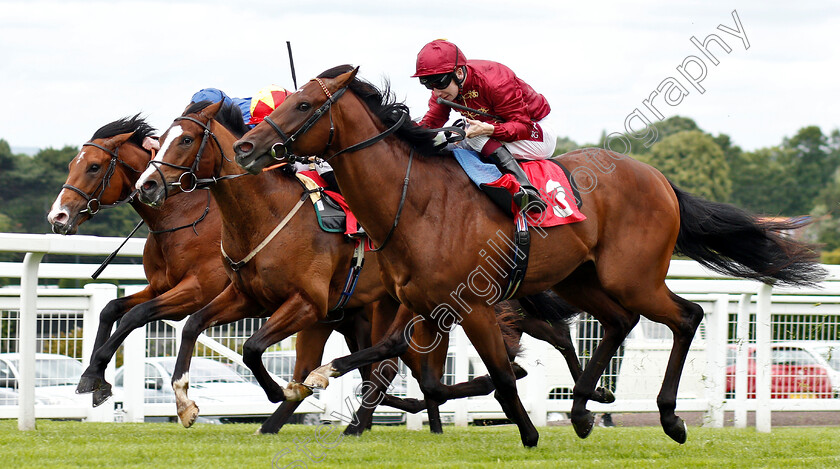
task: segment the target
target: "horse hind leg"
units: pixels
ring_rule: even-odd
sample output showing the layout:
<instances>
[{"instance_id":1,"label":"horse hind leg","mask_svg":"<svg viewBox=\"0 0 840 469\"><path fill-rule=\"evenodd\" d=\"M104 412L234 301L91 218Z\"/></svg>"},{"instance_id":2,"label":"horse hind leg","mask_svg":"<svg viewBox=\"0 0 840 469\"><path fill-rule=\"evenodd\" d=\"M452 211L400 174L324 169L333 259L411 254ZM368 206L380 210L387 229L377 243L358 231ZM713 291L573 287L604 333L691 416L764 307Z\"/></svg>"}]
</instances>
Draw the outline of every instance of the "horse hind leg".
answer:
<instances>
[{"instance_id":1,"label":"horse hind leg","mask_svg":"<svg viewBox=\"0 0 840 469\"><path fill-rule=\"evenodd\" d=\"M539 305L528 301L520 301L521 306L528 313L516 322L516 326L523 332L537 339L547 342L563 356L574 382L578 381L583 372L579 359L575 351L568 322L564 320L549 322L538 318L539 316L534 309ZM590 399L600 403L611 403L615 401L615 396L611 391L598 385Z\"/></svg>"},{"instance_id":2,"label":"horse hind leg","mask_svg":"<svg viewBox=\"0 0 840 469\"><path fill-rule=\"evenodd\" d=\"M573 403L571 411L571 421L577 435L581 438L587 438L594 426L594 416L586 408L586 403L594 396L598 381L618 348L638 321L639 315L626 309L605 292L594 275L587 275L584 269L557 288L557 292L566 299L593 315L604 326L604 334L601 341L592 354L576 383L573 390Z\"/></svg>"},{"instance_id":3,"label":"horse hind leg","mask_svg":"<svg viewBox=\"0 0 840 469\"><path fill-rule=\"evenodd\" d=\"M672 313L665 317L655 315L647 316L668 326L673 334L673 345L660 392L657 398L657 403L660 413L660 419L662 427L666 434L678 443L683 444L687 438L687 428L685 422L675 414L676 400L679 383L692 340L703 318L704 313L701 307L672 293L663 285L662 291L668 294L661 297L657 305L659 311L663 310L661 303L670 306L666 311Z\"/></svg>"}]
</instances>

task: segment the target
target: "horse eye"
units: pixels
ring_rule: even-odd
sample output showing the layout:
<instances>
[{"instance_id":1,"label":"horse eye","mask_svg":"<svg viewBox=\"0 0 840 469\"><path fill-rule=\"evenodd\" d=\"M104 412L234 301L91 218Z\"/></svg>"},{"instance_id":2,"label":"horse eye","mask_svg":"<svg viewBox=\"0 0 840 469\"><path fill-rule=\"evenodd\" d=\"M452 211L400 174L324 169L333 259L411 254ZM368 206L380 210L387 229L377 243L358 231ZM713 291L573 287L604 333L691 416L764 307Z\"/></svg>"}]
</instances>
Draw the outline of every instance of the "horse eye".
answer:
<instances>
[{"instance_id":1,"label":"horse eye","mask_svg":"<svg viewBox=\"0 0 840 469\"><path fill-rule=\"evenodd\" d=\"M87 171L90 173L94 173L99 171L100 167L100 165L96 164L92 164L88 169Z\"/></svg>"},{"instance_id":2,"label":"horse eye","mask_svg":"<svg viewBox=\"0 0 840 469\"><path fill-rule=\"evenodd\" d=\"M184 145L189 145L193 143L193 138L191 137L185 136L184 138L183 136L181 143Z\"/></svg>"},{"instance_id":3,"label":"horse eye","mask_svg":"<svg viewBox=\"0 0 840 469\"><path fill-rule=\"evenodd\" d=\"M298 105L298 110L301 111L308 111L312 107L310 103L306 102L303 102Z\"/></svg>"}]
</instances>

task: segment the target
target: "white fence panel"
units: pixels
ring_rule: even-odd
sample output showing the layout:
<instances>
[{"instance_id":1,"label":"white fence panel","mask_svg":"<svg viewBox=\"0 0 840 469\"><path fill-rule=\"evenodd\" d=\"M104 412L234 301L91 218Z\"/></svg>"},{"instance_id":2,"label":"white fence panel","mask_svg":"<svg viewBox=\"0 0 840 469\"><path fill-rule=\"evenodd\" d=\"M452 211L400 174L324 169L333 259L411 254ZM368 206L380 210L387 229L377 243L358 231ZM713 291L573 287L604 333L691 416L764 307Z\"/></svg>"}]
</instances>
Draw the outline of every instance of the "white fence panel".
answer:
<instances>
[{"instance_id":1,"label":"white fence panel","mask_svg":"<svg viewBox=\"0 0 840 469\"><path fill-rule=\"evenodd\" d=\"M790 365L778 360L783 340L796 339L808 342L840 340L840 267L827 265L831 277L816 289L771 288L752 281L727 278L688 261L673 261L667 282L670 290L701 305L706 315L691 347L678 394L677 411L705 411L708 426L722 427L724 411L735 411L735 425L746 426L746 412L755 410L758 430L770 431L770 412L802 410L819 411L840 411L840 372L830 376L834 391L827 395L807 386L826 382L827 377L779 377L778 370ZM34 429L34 417L113 420L114 407L106 405L94 410L87 406L35 405L35 353L44 350L45 339L39 339L39 327L59 316L83 323L84 337L67 337L67 342L82 347L83 353L72 353L87 360L102 306L117 294L115 286L89 285L84 289L37 289L38 278L87 278L97 265L38 264L46 253L108 255L122 239L76 236L0 234L0 251L27 253L24 263L0 263L0 277L21 279L21 286L0 289L0 324L15 324L2 330L7 336L0 336L0 351L19 350L22 354L19 405L0 405L0 418L18 417L19 429ZM624 343L601 382L616 392L617 402L609 405L590 403L588 408L595 412L657 412L655 401L671 348L671 331L643 319ZM175 356L183 323L164 322L152 324L131 334L124 345L125 376L124 409L115 416L125 421L143 421L144 417L174 416L174 404L144 402L146 349L153 356ZM525 352L517 361L530 373L517 386L532 420L539 426L552 416L570 411L573 383L561 355L549 345L526 336L523 340ZM240 345L260 323L245 322L210 330L202 339L196 353L234 365L241 365ZM348 415L348 402L356 406L355 389L361 379L349 376L337 380L315 400L311 398L298 411L320 414L323 419L337 421ZM446 379L460 382L487 372L459 327L451 336ZM447 402L440 408L444 419L460 426L477 419L504 418L492 395ZM203 415L260 415L272 412L277 406L267 403L218 404L197 401ZM586 360L599 337L597 324L585 316L571 325L576 348L581 359ZM100 278L112 280L136 280L144 278L141 265L111 265ZM324 361L348 353L342 339L331 336ZM141 256L142 240L130 240L120 255ZM781 396L772 386L794 382L803 387ZM427 418L425 414L406 417L409 427L416 428ZM409 379L408 396L421 397L416 383ZM292 338L276 347L279 351L293 349ZM113 367L105 375L113 380Z\"/></svg>"}]
</instances>

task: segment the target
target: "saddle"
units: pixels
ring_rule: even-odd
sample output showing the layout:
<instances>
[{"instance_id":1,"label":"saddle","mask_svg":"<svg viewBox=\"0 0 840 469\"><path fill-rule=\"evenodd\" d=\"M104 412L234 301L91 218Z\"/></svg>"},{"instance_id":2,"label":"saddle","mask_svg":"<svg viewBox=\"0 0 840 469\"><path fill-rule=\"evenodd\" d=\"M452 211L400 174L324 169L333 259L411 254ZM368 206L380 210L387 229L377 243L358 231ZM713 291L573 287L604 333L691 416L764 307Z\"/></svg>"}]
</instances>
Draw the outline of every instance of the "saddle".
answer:
<instances>
[{"instance_id":1,"label":"saddle","mask_svg":"<svg viewBox=\"0 0 840 469\"><path fill-rule=\"evenodd\" d=\"M310 197L316 213L319 225L324 232L343 233L348 237L355 238L365 236L355 217L349 209L343 196L339 193L329 189L326 181L315 171L298 171L295 175L300 183L308 190L312 191Z\"/></svg>"},{"instance_id":2,"label":"saddle","mask_svg":"<svg viewBox=\"0 0 840 469\"><path fill-rule=\"evenodd\" d=\"M539 190L543 200L549 208L541 214L527 213L528 222L531 226L548 227L578 222L587 219L580 211L582 201L578 190L570 184L570 173L563 165L552 159L518 162L533 185ZM476 186L504 211L515 218L519 216L519 209L513 201L513 195L519 191L519 184L511 174L503 174L491 163L483 161L478 154L471 150L457 148L453 150L455 158Z\"/></svg>"}]
</instances>

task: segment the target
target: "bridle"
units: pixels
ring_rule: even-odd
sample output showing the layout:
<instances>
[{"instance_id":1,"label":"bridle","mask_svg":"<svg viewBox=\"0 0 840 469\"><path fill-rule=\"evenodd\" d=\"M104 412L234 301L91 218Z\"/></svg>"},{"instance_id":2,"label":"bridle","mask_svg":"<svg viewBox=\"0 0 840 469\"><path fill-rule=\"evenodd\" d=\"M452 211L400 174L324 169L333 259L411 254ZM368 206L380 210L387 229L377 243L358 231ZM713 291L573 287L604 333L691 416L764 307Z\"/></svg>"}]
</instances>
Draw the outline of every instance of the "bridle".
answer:
<instances>
[{"instance_id":1,"label":"bridle","mask_svg":"<svg viewBox=\"0 0 840 469\"><path fill-rule=\"evenodd\" d=\"M318 120L326 114L330 115L330 128L328 140L324 150L319 156L323 155L331 147L335 132L335 128L331 111L332 106L347 90L347 84L332 94L320 78L312 79L317 82L328 99L289 137L267 115L264 119L284 141L272 145L270 152L271 157L277 160L287 160L308 162L308 157L295 156L289 147L299 137L309 130ZM370 146L382 140L400 128L408 117L408 113L403 111L396 123L384 131L368 139L338 151L322 161L327 162L340 154L354 152ZM414 153L413 147L409 154L409 159L402 189L401 196L393 224L391 228L380 246L370 251L374 252L381 251L391 238L398 224L405 201L407 192ZM278 146L282 149L282 155L278 156L277 151Z\"/></svg>"},{"instance_id":2,"label":"bridle","mask_svg":"<svg viewBox=\"0 0 840 469\"><path fill-rule=\"evenodd\" d=\"M90 194L87 193L75 186L66 183L62 185L63 189L69 189L75 192L81 196L86 200L86 208L78 213L88 213L91 217L104 208L111 208L119 206L132 201L137 192L136 188L127 197L112 204L102 204L100 200L105 190L109 187L111 178L115 172L118 163L129 169L139 175L142 171L134 168L124 161L118 158L119 145L116 149L112 150L93 142L88 142L81 145L95 147L107 153L111 156L109 164L105 174L102 180L96 189Z\"/></svg>"},{"instance_id":3,"label":"bridle","mask_svg":"<svg viewBox=\"0 0 840 469\"><path fill-rule=\"evenodd\" d=\"M158 160L151 160L149 165L153 167L160 177L164 187L165 197L168 198L168 187L180 187L182 192L190 193L197 189L205 188L223 180L232 179L247 175L248 173L237 174L222 176L212 176L208 178L198 178L196 175L200 165L203 152L211 136L223 158L229 162L233 162L226 155L217 137L210 129L209 125L189 116L182 116L174 119L175 122L184 120L192 122L198 125L204 129L199 147L192 165L188 167ZM161 166L165 166L183 171L176 182L167 182L161 170Z\"/></svg>"},{"instance_id":4,"label":"bridle","mask_svg":"<svg viewBox=\"0 0 840 469\"><path fill-rule=\"evenodd\" d=\"M324 149L316 158L326 153L332 144L335 133L335 128L332 116L332 106L347 90L347 84L332 94L320 78L316 78L312 80L318 83L328 99L290 136L285 134L280 127L267 116L264 119L283 141L273 144L269 152L270 156L278 161L287 160L303 162L309 162L309 157L295 156L290 147L299 137L309 130L322 117L327 113L330 118L330 127L328 139ZM400 128L408 117L408 113L403 111L396 123L380 134L341 150L322 161L327 162L341 154L357 151L377 143L393 133ZM278 147L283 152L278 155Z\"/></svg>"}]
</instances>

